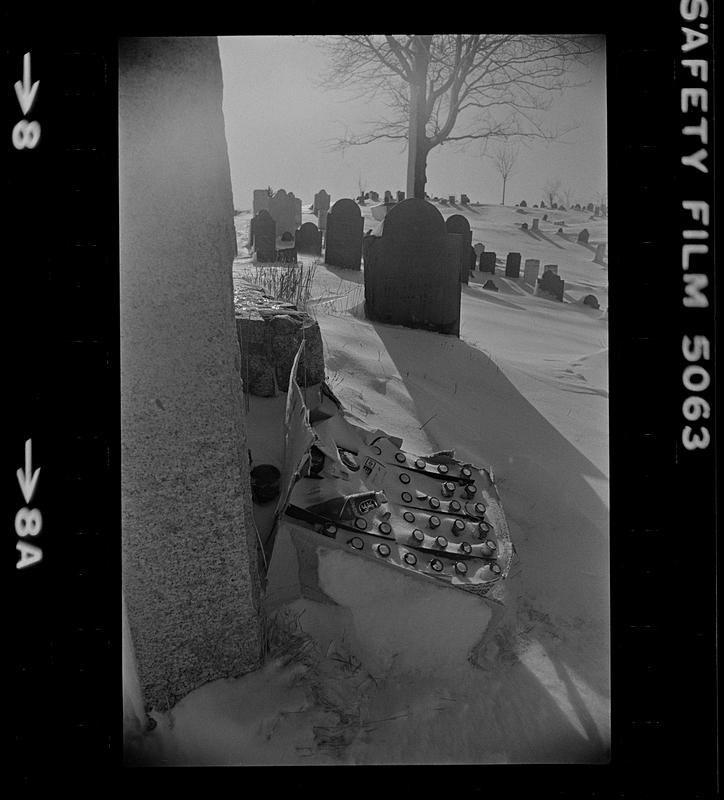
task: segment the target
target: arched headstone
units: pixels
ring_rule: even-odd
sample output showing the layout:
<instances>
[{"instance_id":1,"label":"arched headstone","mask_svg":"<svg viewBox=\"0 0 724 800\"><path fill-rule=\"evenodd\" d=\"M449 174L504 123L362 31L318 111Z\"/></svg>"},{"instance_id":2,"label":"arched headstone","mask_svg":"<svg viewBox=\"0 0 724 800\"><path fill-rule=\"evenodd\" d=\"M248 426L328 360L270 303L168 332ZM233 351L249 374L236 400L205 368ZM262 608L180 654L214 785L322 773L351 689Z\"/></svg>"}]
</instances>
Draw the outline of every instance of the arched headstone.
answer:
<instances>
[{"instance_id":1,"label":"arched headstone","mask_svg":"<svg viewBox=\"0 0 724 800\"><path fill-rule=\"evenodd\" d=\"M604 264L604 260L606 256L606 243L599 243L596 247L596 252L593 261L599 264Z\"/></svg>"},{"instance_id":2,"label":"arched headstone","mask_svg":"<svg viewBox=\"0 0 724 800\"><path fill-rule=\"evenodd\" d=\"M559 301L563 301L564 282L557 274L550 270L544 270L543 276L537 280L537 292L543 293L552 297Z\"/></svg>"},{"instance_id":3,"label":"arched headstone","mask_svg":"<svg viewBox=\"0 0 724 800\"><path fill-rule=\"evenodd\" d=\"M325 263L337 267L359 270L361 266L363 227L363 221L359 207L353 200L344 198L337 201L332 207L328 214L326 222L327 227L326 234Z\"/></svg>"},{"instance_id":4,"label":"arched headstone","mask_svg":"<svg viewBox=\"0 0 724 800\"><path fill-rule=\"evenodd\" d=\"M321 233L315 224L311 222L304 222L295 235L296 250L301 253L317 255L321 254Z\"/></svg>"},{"instance_id":5,"label":"arched headstone","mask_svg":"<svg viewBox=\"0 0 724 800\"><path fill-rule=\"evenodd\" d=\"M276 235L280 237L283 233L288 232L293 234L296 230L296 198L292 195L287 194L286 190L280 189L274 195L271 199L269 205L269 212L276 223Z\"/></svg>"},{"instance_id":6,"label":"arched headstone","mask_svg":"<svg viewBox=\"0 0 724 800\"><path fill-rule=\"evenodd\" d=\"M313 209L313 213L318 216L321 210L328 211L330 204L330 196L324 188L314 195Z\"/></svg>"},{"instance_id":7,"label":"arched headstone","mask_svg":"<svg viewBox=\"0 0 724 800\"><path fill-rule=\"evenodd\" d=\"M443 217L433 205L419 198L410 198L392 207L385 218L382 236L368 238L364 275L365 281L365 308L367 317L372 320L434 331L458 336L460 323L460 268L449 256L449 238Z\"/></svg>"},{"instance_id":8,"label":"arched headstone","mask_svg":"<svg viewBox=\"0 0 724 800\"><path fill-rule=\"evenodd\" d=\"M584 228L579 233L577 239L578 243L588 244L589 239L589 233L588 229Z\"/></svg>"},{"instance_id":9,"label":"arched headstone","mask_svg":"<svg viewBox=\"0 0 724 800\"><path fill-rule=\"evenodd\" d=\"M505 276L511 278L518 278L520 275L521 254L517 252L509 252L506 261Z\"/></svg>"},{"instance_id":10,"label":"arched headstone","mask_svg":"<svg viewBox=\"0 0 724 800\"><path fill-rule=\"evenodd\" d=\"M598 300L596 296L592 294L588 294L582 299L582 303L585 305L595 309L599 309L600 305Z\"/></svg>"},{"instance_id":11,"label":"arched headstone","mask_svg":"<svg viewBox=\"0 0 724 800\"><path fill-rule=\"evenodd\" d=\"M254 248L256 252L256 261L261 262L268 263L276 261L276 224L270 213L266 210L262 209L256 216L253 221L253 234Z\"/></svg>"},{"instance_id":12,"label":"arched headstone","mask_svg":"<svg viewBox=\"0 0 724 800\"><path fill-rule=\"evenodd\" d=\"M468 221L466 217L460 214L454 214L447 218L445 222L448 233L461 235L463 238L463 261L461 271L461 279L464 283L468 283L468 279L469 271L474 268L474 263L470 258L470 249L472 246L472 232Z\"/></svg>"}]
</instances>

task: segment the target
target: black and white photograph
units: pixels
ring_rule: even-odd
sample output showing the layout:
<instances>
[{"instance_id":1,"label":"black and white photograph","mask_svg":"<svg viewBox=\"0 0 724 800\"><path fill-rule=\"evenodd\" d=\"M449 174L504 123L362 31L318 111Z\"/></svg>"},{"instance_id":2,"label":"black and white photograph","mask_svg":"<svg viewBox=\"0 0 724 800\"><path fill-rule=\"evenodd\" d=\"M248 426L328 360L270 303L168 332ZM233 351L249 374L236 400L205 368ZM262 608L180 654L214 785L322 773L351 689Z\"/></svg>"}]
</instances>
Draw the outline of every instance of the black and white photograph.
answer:
<instances>
[{"instance_id":1,"label":"black and white photograph","mask_svg":"<svg viewBox=\"0 0 724 800\"><path fill-rule=\"evenodd\" d=\"M15 735L18 771L28 787L44 770L124 775L127 787L196 767L242 767L275 781L318 786L320 767L364 767L360 784L384 774L432 792L555 787L564 796L658 796L664 787L706 798L716 787L715 362L713 4L700 0L590 10L523 6L487 18L483 10L358 8L354 22L312 2L308 19L279 15L278 31L259 8L242 23L115 14L74 30L70 19L38 35L18 11L5 55L10 262L13 394L6 471L15 536ZM488 33L378 34L359 30L420 28Z\"/></svg>"}]
</instances>

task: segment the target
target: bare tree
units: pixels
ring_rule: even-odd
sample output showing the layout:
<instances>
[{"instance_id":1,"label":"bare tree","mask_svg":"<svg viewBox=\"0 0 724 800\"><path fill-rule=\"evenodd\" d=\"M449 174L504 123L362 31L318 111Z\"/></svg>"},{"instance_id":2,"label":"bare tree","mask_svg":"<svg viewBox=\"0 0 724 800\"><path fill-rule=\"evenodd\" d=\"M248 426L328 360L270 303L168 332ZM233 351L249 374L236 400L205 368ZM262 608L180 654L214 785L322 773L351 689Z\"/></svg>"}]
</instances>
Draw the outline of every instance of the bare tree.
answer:
<instances>
[{"instance_id":1,"label":"bare tree","mask_svg":"<svg viewBox=\"0 0 724 800\"><path fill-rule=\"evenodd\" d=\"M543 187L543 192L550 207L557 202L562 183L560 179L554 178L549 178L545 183Z\"/></svg>"},{"instance_id":2,"label":"bare tree","mask_svg":"<svg viewBox=\"0 0 724 800\"><path fill-rule=\"evenodd\" d=\"M496 169L503 179L502 194L502 199L501 204L505 205L505 196L507 180L514 172L519 152L517 148L513 148L508 146L498 148L494 154L490 156L494 163Z\"/></svg>"},{"instance_id":3,"label":"bare tree","mask_svg":"<svg viewBox=\"0 0 724 800\"><path fill-rule=\"evenodd\" d=\"M560 196L565 204L566 208L570 209L574 195L573 190L568 186L567 186L560 190Z\"/></svg>"},{"instance_id":4,"label":"bare tree","mask_svg":"<svg viewBox=\"0 0 724 800\"><path fill-rule=\"evenodd\" d=\"M384 117L367 123L367 130L360 133L348 132L334 143L342 148L383 140L407 141L408 157L407 191L409 196L424 198L427 157L432 150L446 142L462 144L477 140L535 137L552 139L566 132L546 130L538 114L550 105L552 93L574 85L569 68L576 63L585 63L589 55L601 47L599 38L574 35L438 35L358 35L321 37L320 42L329 54L329 65L321 80L322 87L353 90L357 98L382 99L388 111Z\"/></svg>"}]
</instances>

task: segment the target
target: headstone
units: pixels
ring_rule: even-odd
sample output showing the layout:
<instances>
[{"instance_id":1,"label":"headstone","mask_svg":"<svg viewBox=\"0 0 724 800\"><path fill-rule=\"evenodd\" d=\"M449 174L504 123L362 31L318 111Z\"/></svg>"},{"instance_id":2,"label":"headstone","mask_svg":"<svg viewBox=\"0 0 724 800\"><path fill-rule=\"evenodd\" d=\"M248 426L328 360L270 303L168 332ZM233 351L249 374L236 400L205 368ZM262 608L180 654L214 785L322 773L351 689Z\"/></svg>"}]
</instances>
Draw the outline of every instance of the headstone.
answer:
<instances>
[{"instance_id":1,"label":"headstone","mask_svg":"<svg viewBox=\"0 0 724 800\"><path fill-rule=\"evenodd\" d=\"M599 309L600 305L598 300L596 296L592 294L588 294L583 298L582 303L585 305L595 309Z\"/></svg>"},{"instance_id":2,"label":"headstone","mask_svg":"<svg viewBox=\"0 0 724 800\"><path fill-rule=\"evenodd\" d=\"M558 206L555 202L551 204L551 209L555 210L559 207Z\"/></svg>"},{"instance_id":3,"label":"headstone","mask_svg":"<svg viewBox=\"0 0 724 800\"><path fill-rule=\"evenodd\" d=\"M469 205L470 203L469 197L465 194L461 194L460 200L460 204L463 205Z\"/></svg>"},{"instance_id":4,"label":"headstone","mask_svg":"<svg viewBox=\"0 0 724 800\"><path fill-rule=\"evenodd\" d=\"M326 231L328 211L322 208L318 211L319 230L323 232Z\"/></svg>"},{"instance_id":5,"label":"headstone","mask_svg":"<svg viewBox=\"0 0 724 800\"><path fill-rule=\"evenodd\" d=\"M479 259L480 254L485 251L485 245L481 243L477 242L474 246L473 245L476 256L476 262L478 258Z\"/></svg>"},{"instance_id":6,"label":"headstone","mask_svg":"<svg viewBox=\"0 0 724 800\"><path fill-rule=\"evenodd\" d=\"M528 224L527 222L523 222L521 225L521 229L524 230L528 230Z\"/></svg>"},{"instance_id":7,"label":"headstone","mask_svg":"<svg viewBox=\"0 0 724 800\"><path fill-rule=\"evenodd\" d=\"M543 201L541 201L540 206L540 208L546 208L545 202Z\"/></svg>"},{"instance_id":8,"label":"headstone","mask_svg":"<svg viewBox=\"0 0 724 800\"><path fill-rule=\"evenodd\" d=\"M540 260L536 259L526 259L524 265L524 271L523 278L524 282L532 286L535 286L539 274L540 264Z\"/></svg>"},{"instance_id":9,"label":"headstone","mask_svg":"<svg viewBox=\"0 0 724 800\"><path fill-rule=\"evenodd\" d=\"M370 200L374 202L379 202L379 195L380 194L375 191L370 191L369 194Z\"/></svg>"},{"instance_id":10,"label":"headstone","mask_svg":"<svg viewBox=\"0 0 724 800\"><path fill-rule=\"evenodd\" d=\"M542 221L546 221L548 220L548 216L547 213L542 216Z\"/></svg>"},{"instance_id":11,"label":"headstone","mask_svg":"<svg viewBox=\"0 0 724 800\"><path fill-rule=\"evenodd\" d=\"M533 207L533 208L537 208L539 207L538 204L534 204Z\"/></svg>"},{"instance_id":12,"label":"headstone","mask_svg":"<svg viewBox=\"0 0 724 800\"><path fill-rule=\"evenodd\" d=\"M577 239L578 243L588 244L589 238L589 233L588 229L584 228L579 233Z\"/></svg>"},{"instance_id":13,"label":"headstone","mask_svg":"<svg viewBox=\"0 0 724 800\"><path fill-rule=\"evenodd\" d=\"M268 210L270 198L269 191L266 189L257 189L253 191L253 215L255 216L261 210Z\"/></svg>"},{"instance_id":14,"label":"headstone","mask_svg":"<svg viewBox=\"0 0 724 800\"><path fill-rule=\"evenodd\" d=\"M295 245L297 252L315 255L321 255L321 233L315 224L311 222L306 222L296 231L295 238Z\"/></svg>"},{"instance_id":15,"label":"headstone","mask_svg":"<svg viewBox=\"0 0 724 800\"><path fill-rule=\"evenodd\" d=\"M599 264L604 264L604 260L606 256L606 243L600 243L596 245L596 252L593 261Z\"/></svg>"},{"instance_id":16,"label":"headstone","mask_svg":"<svg viewBox=\"0 0 724 800\"><path fill-rule=\"evenodd\" d=\"M543 276L537 280L537 292L549 295L559 301L563 301L564 285L564 281L555 273L549 270L544 270Z\"/></svg>"},{"instance_id":17,"label":"headstone","mask_svg":"<svg viewBox=\"0 0 724 800\"><path fill-rule=\"evenodd\" d=\"M489 279L484 283L482 288L487 290L492 291L498 292L499 290L497 286L493 280Z\"/></svg>"},{"instance_id":18,"label":"headstone","mask_svg":"<svg viewBox=\"0 0 724 800\"><path fill-rule=\"evenodd\" d=\"M532 230L534 231L538 231L539 229L539 219L535 216L532 221Z\"/></svg>"},{"instance_id":19,"label":"headstone","mask_svg":"<svg viewBox=\"0 0 724 800\"><path fill-rule=\"evenodd\" d=\"M455 204L455 197L453 194L452 196L448 196L448 200L450 204Z\"/></svg>"},{"instance_id":20,"label":"headstone","mask_svg":"<svg viewBox=\"0 0 724 800\"><path fill-rule=\"evenodd\" d=\"M285 242L286 243L291 242L295 239L289 231L285 231L279 238L280 238L281 242Z\"/></svg>"},{"instance_id":21,"label":"headstone","mask_svg":"<svg viewBox=\"0 0 724 800\"><path fill-rule=\"evenodd\" d=\"M496 253L491 251L486 251L480 254L480 271L482 272L495 273L496 259Z\"/></svg>"},{"instance_id":22,"label":"headstone","mask_svg":"<svg viewBox=\"0 0 724 800\"><path fill-rule=\"evenodd\" d=\"M397 203L401 202L405 200L405 192L403 191L397 191Z\"/></svg>"},{"instance_id":23,"label":"headstone","mask_svg":"<svg viewBox=\"0 0 724 800\"><path fill-rule=\"evenodd\" d=\"M564 232L562 227L559 227L557 230L557 234L560 235L562 235Z\"/></svg>"},{"instance_id":24,"label":"headstone","mask_svg":"<svg viewBox=\"0 0 724 800\"><path fill-rule=\"evenodd\" d=\"M527 207L527 202L524 200L522 200L519 205L521 206L519 207Z\"/></svg>"},{"instance_id":25,"label":"headstone","mask_svg":"<svg viewBox=\"0 0 724 800\"><path fill-rule=\"evenodd\" d=\"M593 203L589 203L586 207L586 209L590 212L592 212L594 209L594 205Z\"/></svg>"},{"instance_id":26,"label":"headstone","mask_svg":"<svg viewBox=\"0 0 724 800\"><path fill-rule=\"evenodd\" d=\"M327 219L325 258L325 263L331 266L357 270L361 268L363 228L363 220L358 206L353 200L344 198L337 201L330 210Z\"/></svg>"},{"instance_id":27,"label":"headstone","mask_svg":"<svg viewBox=\"0 0 724 800\"><path fill-rule=\"evenodd\" d=\"M256 252L256 262L271 263L276 260L276 223L267 210L262 209L256 216L253 221L253 234L254 248Z\"/></svg>"},{"instance_id":28,"label":"headstone","mask_svg":"<svg viewBox=\"0 0 724 800\"><path fill-rule=\"evenodd\" d=\"M290 196L285 190L279 189L271 199L269 205L269 212L276 223L276 236L281 237L283 233L288 232L292 234L296 231L296 215L297 211L295 199L293 195Z\"/></svg>"},{"instance_id":29,"label":"headstone","mask_svg":"<svg viewBox=\"0 0 724 800\"><path fill-rule=\"evenodd\" d=\"M391 324L398 324L459 336L461 291L459 265L448 257L450 239L442 215L433 205L419 198L410 198L392 207L385 218L382 236L369 238L364 271L366 316L370 319Z\"/></svg>"},{"instance_id":30,"label":"headstone","mask_svg":"<svg viewBox=\"0 0 724 800\"><path fill-rule=\"evenodd\" d=\"M129 634L123 654L124 669L140 687L141 704L164 713L193 690L211 681L235 678L259 667L263 657L262 599L253 516L238 343L233 318L232 274L233 244L228 233L234 210L222 105L222 74L217 37L121 38L118 43L120 262L120 476L122 555L122 593L118 591L120 631L122 595L125 602Z\"/></svg>"},{"instance_id":31,"label":"headstone","mask_svg":"<svg viewBox=\"0 0 724 800\"><path fill-rule=\"evenodd\" d=\"M543 268L543 272L545 275L545 272L550 271L557 275L558 271L558 265L554 264L546 264Z\"/></svg>"},{"instance_id":32,"label":"headstone","mask_svg":"<svg viewBox=\"0 0 724 800\"><path fill-rule=\"evenodd\" d=\"M465 238L462 234L456 233L448 233L448 260L457 264L461 283L469 284L469 270L466 263L467 259L465 252Z\"/></svg>"},{"instance_id":33,"label":"headstone","mask_svg":"<svg viewBox=\"0 0 724 800\"><path fill-rule=\"evenodd\" d=\"M467 218L459 214L454 214L447 218L445 222L448 233L459 234L463 236L462 253L463 261L462 265L461 278L465 284L468 282L467 276L474 267L474 263L470 258L469 254L472 246L472 232Z\"/></svg>"},{"instance_id":34,"label":"headstone","mask_svg":"<svg viewBox=\"0 0 724 800\"><path fill-rule=\"evenodd\" d=\"M505 276L509 278L519 278L520 274L521 254L517 252L511 252L507 255L505 271Z\"/></svg>"},{"instance_id":35,"label":"headstone","mask_svg":"<svg viewBox=\"0 0 724 800\"><path fill-rule=\"evenodd\" d=\"M314 195L313 213L318 216L321 210L328 211L330 206L330 196L324 188Z\"/></svg>"},{"instance_id":36,"label":"headstone","mask_svg":"<svg viewBox=\"0 0 724 800\"><path fill-rule=\"evenodd\" d=\"M393 199L392 194L390 190L386 190L384 194L384 203L390 203L394 202Z\"/></svg>"}]
</instances>

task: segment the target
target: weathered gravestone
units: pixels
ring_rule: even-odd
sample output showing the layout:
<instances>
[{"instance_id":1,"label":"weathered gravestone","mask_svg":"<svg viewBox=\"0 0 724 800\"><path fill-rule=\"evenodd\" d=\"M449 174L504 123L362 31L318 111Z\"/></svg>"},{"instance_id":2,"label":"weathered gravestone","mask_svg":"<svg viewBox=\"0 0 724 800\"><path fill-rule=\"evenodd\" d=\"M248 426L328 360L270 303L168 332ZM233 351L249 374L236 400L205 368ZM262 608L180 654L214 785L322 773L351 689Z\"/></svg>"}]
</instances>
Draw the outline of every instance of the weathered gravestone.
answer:
<instances>
[{"instance_id":1,"label":"weathered gravestone","mask_svg":"<svg viewBox=\"0 0 724 800\"><path fill-rule=\"evenodd\" d=\"M256 262L270 263L276 261L276 224L269 211L262 209L253 220L252 237L253 235L253 245L256 252Z\"/></svg>"},{"instance_id":2,"label":"weathered gravestone","mask_svg":"<svg viewBox=\"0 0 724 800\"><path fill-rule=\"evenodd\" d=\"M460 204L463 205L469 205L470 203L469 197L465 194L461 194Z\"/></svg>"},{"instance_id":3,"label":"weathered gravestone","mask_svg":"<svg viewBox=\"0 0 724 800\"><path fill-rule=\"evenodd\" d=\"M532 230L534 231L538 231L539 229L539 219L535 216L532 221Z\"/></svg>"},{"instance_id":4,"label":"weathered gravestone","mask_svg":"<svg viewBox=\"0 0 724 800\"><path fill-rule=\"evenodd\" d=\"M332 207L327 218L326 244L325 251L325 263L331 266L357 270L361 269L361 264L363 229L363 220L358 206L353 200L344 198L337 201Z\"/></svg>"},{"instance_id":5,"label":"weathered gravestone","mask_svg":"<svg viewBox=\"0 0 724 800\"><path fill-rule=\"evenodd\" d=\"M595 309L599 309L600 305L598 300L596 296L592 294L588 294L583 298L582 303L585 305Z\"/></svg>"},{"instance_id":6,"label":"weathered gravestone","mask_svg":"<svg viewBox=\"0 0 724 800\"><path fill-rule=\"evenodd\" d=\"M397 191L397 203L401 202L405 200L405 192L403 191Z\"/></svg>"},{"instance_id":7,"label":"weathered gravestone","mask_svg":"<svg viewBox=\"0 0 724 800\"><path fill-rule=\"evenodd\" d=\"M448 258L459 266L458 267L461 283L469 284L469 271L466 267L465 263L466 259L464 255L465 247L463 235L455 233L448 233Z\"/></svg>"},{"instance_id":8,"label":"weathered gravestone","mask_svg":"<svg viewBox=\"0 0 724 800\"><path fill-rule=\"evenodd\" d=\"M491 251L485 251L480 254L480 272L495 273L496 259L496 253Z\"/></svg>"},{"instance_id":9,"label":"weathered gravestone","mask_svg":"<svg viewBox=\"0 0 724 800\"><path fill-rule=\"evenodd\" d=\"M285 190L279 189L270 200L269 208L269 212L276 224L276 234L279 238L284 232L294 233L296 229L296 204L294 196L288 194Z\"/></svg>"},{"instance_id":10,"label":"weathered gravestone","mask_svg":"<svg viewBox=\"0 0 724 800\"><path fill-rule=\"evenodd\" d=\"M523 278L524 282L534 287L539 276L540 260L536 259L525 259Z\"/></svg>"},{"instance_id":11,"label":"weathered gravestone","mask_svg":"<svg viewBox=\"0 0 724 800\"><path fill-rule=\"evenodd\" d=\"M498 292L499 290L497 286L493 280L489 279L484 283L482 288L488 290Z\"/></svg>"},{"instance_id":12,"label":"weathered gravestone","mask_svg":"<svg viewBox=\"0 0 724 800\"><path fill-rule=\"evenodd\" d=\"M384 203L394 203L393 199L392 194L390 190L386 190L384 194Z\"/></svg>"},{"instance_id":13,"label":"weathered gravestone","mask_svg":"<svg viewBox=\"0 0 724 800\"><path fill-rule=\"evenodd\" d=\"M583 228L579 233L577 239L578 243L588 244L589 238L589 233L588 229Z\"/></svg>"},{"instance_id":14,"label":"weathered gravestone","mask_svg":"<svg viewBox=\"0 0 724 800\"><path fill-rule=\"evenodd\" d=\"M557 274L550 270L544 270L542 277L537 280L537 293L541 294L548 295L559 301L563 301L564 282Z\"/></svg>"},{"instance_id":15,"label":"weathered gravestone","mask_svg":"<svg viewBox=\"0 0 724 800\"><path fill-rule=\"evenodd\" d=\"M459 336L461 291L459 265L448 257L449 237L442 214L433 206L420 198L410 198L391 208L385 219L383 232L380 237L369 237L364 273L365 287L365 311L369 319L390 324L397 324Z\"/></svg>"},{"instance_id":16,"label":"weathered gravestone","mask_svg":"<svg viewBox=\"0 0 724 800\"><path fill-rule=\"evenodd\" d=\"M543 208L546 208L546 205L544 201L541 201L540 206L541 210Z\"/></svg>"},{"instance_id":17,"label":"weathered gravestone","mask_svg":"<svg viewBox=\"0 0 724 800\"><path fill-rule=\"evenodd\" d=\"M546 221L548 220L548 216L547 213L542 216L542 221Z\"/></svg>"},{"instance_id":18,"label":"weathered gravestone","mask_svg":"<svg viewBox=\"0 0 724 800\"><path fill-rule=\"evenodd\" d=\"M521 229L524 230L528 230L528 224L527 222L523 222L521 225Z\"/></svg>"},{"instance_id":19,"label":"weathered gravestone","mask_svg":"<svg viewBox=\"0 0 724 800\"><path fill-rule=\"evenodd\" d=\"M524 200L522 200L519 205L521 206L519 207L527 207L527 202Z\"/></svg>"},{"instance_id":20,"label":"weathered gravestone","mask_svg":"<svg viewBox=\"0 0 724 800\"><path fill-rule=\"evenodd\" d=\"M370 200L374 202L379 202L379 195L380 194L375 191L370 191L369 194Z\"/></svg>"},{"instance_id":21,"label":"weathered gravestone","mask_svg":"<svg viewBox=\"0 0 724 800\"><path fill-rule=\"evenodd\" d=\"M558 207L557 202L556 204L555 202L551 204L551 209L555 210L559 208Z\"/></svg>"},{"instance_id":22,"label":"weathered gravestone","mask_svg":"<svg viewBox=\"0 0 724 800\"><path fill-rule=\"evenodd\" d=\"M594 209L594 205L593 203L589 203L586 207L586 209L590 212L592 212Z\"/></svg>"},{"instance_id":23,"label":"weathered gravestone","mask_svg":"<svg viewBox=\"0 0 724 800\"><path fill-rule=\"evenodd\" d=\"M558 265L554 264L546 264L543 268L543 272L545 275L545 272L550 271L557 275L558 271Z\"/></svg>"},{"instance_id":24,"label":"weathered gravestone","mask_svg":"<svg viewBox=\"0 0 724 800\"><path fill-rule=\"evenodd\" d=\"M314 195L313 213L318 216L321 210L328 211L330 206L330 196L325 189L322 189Z\"/></svg>"},{"instance_id":25,"label":"weathered gravestone","mask_svg":"<svg viewBox=\"0 0 724 800\"><path fill-rule=\"evenodd\" d=\"M235 678L260 666L263 656L262 599L252 507L238 345L233 316L232 283L233 244L229 238L233 201L222 106L222 74L217 37L121 38L118 43L120 262L120 444L122 584L131 642L124 637L124 696L132 691L136 718L144 724L143 705L164 713L191 691L214 680Z\"/></svg>"},{"instance_id":26,"label":"weathered gravestone","mask_svg":"<svg viewBox=\"0 0 724 800\"><path fill-rule=\"evenodd\" d=\"M519 278L520 274L521 254L517 252L511 252L507 255L505 271L505 276L511 278Z\"/></svg>"},{"instance_id":27,"label":"weathered gravestone","mask_svg":"<svg viewBox=\"0 0 724 800\"><path fill-rule=\"evenodd\" d=\"M315 224L311 222L306 222L295 232L295 245L296 249L299 253L303 253L317 255L321 255L321 233Z\"/></svg>"},{"instance_id":28,"label":"weathered gravestone","mask_svg":"<svg viewBox=\"0 0 724 800\"><path fill-rule=\"evenodd\" d=\"M455 196L453 195L447 197L450 204L455 204Z\"/></svg>"},{"instance_id":29,"label":"weathered gravestone","mask_svg":"<svg viewBox=\"0 0 724 800\"><path fill-rule=\"evenodd\" d=\"M596 252L593 260L594 262L602 265L605 263L606 249L606 243L600 243L596 245Z\"/></svg>"},{"instance_id":30,"label":"weathered gravestone","mask_svg":"<svg viewBox=\"0 0 724 800\"><path fill-rule=\"evenodd\" d=\"M253 215L255 216L261 210L268 210L269 208L270 195L268 189L257 189L253 191Z\"/></svg>"},{"instance_id":31,"label":"weathered gravestone","mask_svg":"<svg viewBox=\"0 0 724 800\"><path fill-rule=\"evenodd\" d=\"M454 214L447 218L445 222L448 233L461 235L463 237L462 252L461 279L464 283L468 283L468 275L470 270L474 269L474 261L470 257L470 250L472 246L472 233L469 222L463 215L458 214Z\"/></svg>"}]
</instances>

